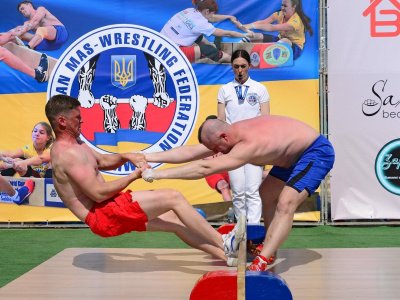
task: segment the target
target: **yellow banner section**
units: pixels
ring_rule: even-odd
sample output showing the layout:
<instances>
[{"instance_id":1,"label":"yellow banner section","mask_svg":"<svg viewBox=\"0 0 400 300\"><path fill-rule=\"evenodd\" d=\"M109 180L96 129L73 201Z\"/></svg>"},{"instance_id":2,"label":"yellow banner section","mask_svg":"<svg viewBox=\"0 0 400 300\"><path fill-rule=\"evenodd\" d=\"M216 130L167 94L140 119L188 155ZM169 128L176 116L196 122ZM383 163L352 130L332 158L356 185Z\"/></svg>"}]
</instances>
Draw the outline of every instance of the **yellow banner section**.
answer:
<instances>
[{"instance_id":1,"label":"yellow banner section","mask_svg":"<svg viewBox=\"0 0 400 300\"><path fill-rule=\"evenodd\" d=\"M40 93L30 94L0 95L0 101L3 113L0 119L0 125L3 130L0 142L0 149L15 149L28 143L31 139L31 130L38 121L47 121L44 112L44 106L46 102L46 93ZM269 91L270 97L271 113L273 114L289 116L305 122L319 131L319 109L318 80L294 80L290 81L281 81L263 82ZM169 188L177 189L193 204L211 203L222 201L220 195L209 187L204 179L194 181L188 180L164 180L150 184L140 180L132 184L129 188L133 190L139 190ZM205 117L211 114L216 114L217 108L217 96L220 85L199 86L200 94L200 108L195 129L187 144L197 144L197 129ZM14 207L21 215L32 209L38 212L43 209L50 212L54 209L26 207L22 208ZM105 175L106 181L115 178ZM130 146L124 145L125 151ZM161 168L170 167L172 165L166 165ZM87 123L91 120L83 120Z\"/></svg>"},{"instance_id":2,"label":"yellow banner section","mask_svg":"<svg viewBox=\"0 0 400 300\"><path fill-rule=\"evenodd\" d=\"M8 204L0 203L0 222L62 222L66 222L79 221L68 209L64 208L42 207L36 207L12 204Z\"/></svg>"},{"instance_id":3,"label":"yellow banner section","mask_svg":"<svg viewBox=\"0 0 400 300\"><path fill-rule=\"evenodd\" d=\"M32 94L8 94L0 95L1 112L0 123L1 133L0 146L0 150L10 150L19 148L31 142L31 133L35 124L41 121L47 121L45 115L44 108L46 101L46 93L34 93Z\"/></svg>"},{"instance_id":4,"label":"yellow banner section","mask_svg":"<svg viewBox=\"0 0 400 300\"><path fill-rule=\"evenodd\" d=\"M295 213L293 221L310 221L319 222L321 219L321 212L319 211L311 211L307 212Z\"/></svg>"}]
</instances>

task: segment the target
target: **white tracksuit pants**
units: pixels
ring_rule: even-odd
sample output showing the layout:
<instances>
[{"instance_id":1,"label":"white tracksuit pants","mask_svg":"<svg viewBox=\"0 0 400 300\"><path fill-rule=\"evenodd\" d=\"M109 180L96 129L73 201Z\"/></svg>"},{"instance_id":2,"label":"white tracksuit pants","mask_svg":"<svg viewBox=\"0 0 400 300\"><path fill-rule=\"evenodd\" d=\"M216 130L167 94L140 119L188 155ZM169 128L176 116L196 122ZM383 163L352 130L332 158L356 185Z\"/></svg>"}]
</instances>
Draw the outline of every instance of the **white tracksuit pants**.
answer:
<instances>
[{"instance_id":1,"label":"white tracksuit pants","mask_svg":"<svg viewBox=\"0 0 400 300\"><path fill-rule=\"evenodd\" d=\"M248 223L253 224L259 224L262 212L262 205L259 193L259 187L262 181L263 167L250 164L247 164L239 168L229 172L231 191L232 189L233 207L236 219L238 219L239 215L243 214L247 216Z\"/></svg>"}]
</instances>

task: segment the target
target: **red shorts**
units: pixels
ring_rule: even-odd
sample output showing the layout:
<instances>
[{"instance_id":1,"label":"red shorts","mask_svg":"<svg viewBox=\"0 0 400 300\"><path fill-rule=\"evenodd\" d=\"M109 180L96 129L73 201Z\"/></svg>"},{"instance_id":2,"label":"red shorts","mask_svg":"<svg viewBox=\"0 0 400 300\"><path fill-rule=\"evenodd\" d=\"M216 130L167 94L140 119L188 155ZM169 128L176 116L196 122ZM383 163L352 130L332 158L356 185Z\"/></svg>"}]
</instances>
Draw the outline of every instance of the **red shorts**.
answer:
<instances>
[{"instance_id":1,"label":"red shorts","mask_svg":"<svg viewBox=\"0 0 400 300\"><path fill-rule=\"evenodd\" d=\"M195 46L178 46L188 59L190 63L193 63L195 60Z\"/></svg>"},{"instance_id":2,"label":"red shorts","mask_svg":"<svg viewBox=\"0 0 400 300\"><path fill-rule=\"evenodd\" d=\"M220 180L224 180L230 183L228 172L221 172L223 173L219 173L211 175L205 177L205 179L210 187L220 192L217 188L217 184Z\"/></svg>"},{"instance_id":3,"label":"red shorts","mask_svg":"<svg viewBox=\"0 0 400 300\"><path fill-rule=\"evenodd\" d=\"M132 201L131 191L127 190L126 192L122 192L107 200L100 203L95 203L88 214L84 222L89 226L93 233L103 237L109 237L116 236L133 231L145 231L148 218L137 201Z\"/></svg>"}]
</instances>

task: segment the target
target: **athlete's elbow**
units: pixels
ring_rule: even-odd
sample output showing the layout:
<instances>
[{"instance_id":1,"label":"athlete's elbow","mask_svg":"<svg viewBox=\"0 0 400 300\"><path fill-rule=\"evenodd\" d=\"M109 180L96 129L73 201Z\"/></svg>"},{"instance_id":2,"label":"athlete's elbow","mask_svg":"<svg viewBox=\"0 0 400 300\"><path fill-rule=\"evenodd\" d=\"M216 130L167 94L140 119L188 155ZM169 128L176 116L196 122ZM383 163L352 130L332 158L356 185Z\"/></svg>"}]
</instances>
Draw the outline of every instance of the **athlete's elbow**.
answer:
<instances>
[{"instance_id":1,"label":"athlete's elbow","mask_svg":"<svg viewBox=\"0 0 400 300\"><path fill-rule=\"evenodd\" d=\"M104 196L100 194L96 194L98 193L94 194L93 194L88 197L95 202L100 203L108 199Z\"/></svg>"},{"instance_id":2,"label":"athlete's elbow","mask_svg":"<svg viewBox=\"0 0 400 300\"><path fill-rule=\"evenodd\" d=\"M203 168L199 168L198 173L198 178L194 178L197 179L203 178L212 174L213 174L213 173L211 169L206 167L201 167Z\"/></svg>"},{"instance_id":3,"label":"athlete's elbow","mask_svg":"<svg viewBox=\"0 0 400 300\"><path fill-rule=\"evenodd\" d=\"M87 196L92 200L95 202L100 203L106 200L110 199L111 196L113 196L109 194L111 193L105 192L107 191L103 191L97 190L99 191L93 191L88 195Z\"/></svg>"}]
</instances>

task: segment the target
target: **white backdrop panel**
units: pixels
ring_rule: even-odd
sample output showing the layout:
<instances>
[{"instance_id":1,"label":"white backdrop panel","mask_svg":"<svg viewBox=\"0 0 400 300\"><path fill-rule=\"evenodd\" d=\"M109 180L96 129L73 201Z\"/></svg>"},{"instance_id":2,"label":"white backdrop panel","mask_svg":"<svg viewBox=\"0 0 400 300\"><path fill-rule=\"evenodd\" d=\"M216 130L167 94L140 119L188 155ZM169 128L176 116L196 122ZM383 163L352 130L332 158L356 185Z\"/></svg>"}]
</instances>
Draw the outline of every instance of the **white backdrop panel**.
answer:
<instances>
[{"instance_id":1,"label":"white backdrop panel","mask_svg":"<svg viewBox=\"0 0 400 300\"><path fill-rule=\"evenodd\" d=\"M332 211L332 220L351 219L400 219L400 197L391 187L400 187L400 165L392 164L386 172L398 174L398 180L391 180L389 185L381 184L376 174L375 166L376 158L383 147L388 143L399 138L400 112L400 1L373 1L365 0L357 1L333 0L328 2L328 80L329 84L328 109L330 139L334 145L337 156L331 179ZM378 30L387 37L378 36L371 32L371 26ZM389 26L380 26L376 21L390 21ZM392 153L391 161L399 157L396 151ZM383 167L382 163L378 165L378 169ZM386 10L388 14L381 14Z\"/></svg>"}]
</instances>

